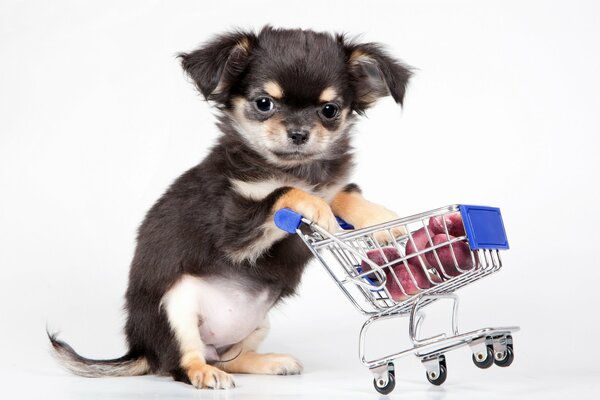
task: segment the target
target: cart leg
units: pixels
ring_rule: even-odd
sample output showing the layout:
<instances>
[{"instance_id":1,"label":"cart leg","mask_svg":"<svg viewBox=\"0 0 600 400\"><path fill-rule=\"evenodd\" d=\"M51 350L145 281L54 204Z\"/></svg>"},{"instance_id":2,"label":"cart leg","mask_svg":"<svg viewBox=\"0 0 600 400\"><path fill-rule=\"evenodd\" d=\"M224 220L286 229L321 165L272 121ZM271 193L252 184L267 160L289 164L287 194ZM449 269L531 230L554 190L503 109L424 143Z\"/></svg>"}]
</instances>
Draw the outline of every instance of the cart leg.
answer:
<instances>
[{"instance_id":1,"label":"cart leg","mask_svg":"<svg viewBox=\"0 0 600 400\"><path fill-rule=\"evenodd\" d=\"M415 303L413 304L409 318L409 336L413 344L414 345L418 345L436 342L447 337L445 333L438 334L429 338L423 339L418 338L419 329L425 317L423 313L419 312L425 300L432 299L449 299L453 300L452 319L452 334L455 336L459 335L458 320L458 308L459 300L457 295L452 293L445 294L423 294L419 295Z\"/></svg>"}]
</instances>

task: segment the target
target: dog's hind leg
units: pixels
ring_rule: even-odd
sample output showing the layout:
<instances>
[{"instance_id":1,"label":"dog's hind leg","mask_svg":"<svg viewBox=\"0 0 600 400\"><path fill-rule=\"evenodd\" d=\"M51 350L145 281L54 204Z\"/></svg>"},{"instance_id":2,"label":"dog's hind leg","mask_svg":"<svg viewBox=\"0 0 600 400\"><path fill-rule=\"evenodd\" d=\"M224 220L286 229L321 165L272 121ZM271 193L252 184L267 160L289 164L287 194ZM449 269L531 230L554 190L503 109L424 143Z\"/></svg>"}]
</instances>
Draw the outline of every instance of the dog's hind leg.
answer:
<instances>
[{"instance_id":1,"label":"dog's hind leg","mask_svg":"<svg viewBox=\"0 0 600 400\"><path fill-rule=\"evenodd\" d=\"M269 323L266 317L262 324L246 338L242 341L234 345L224 353L220 355L221 360L227 360L214 364L217 366L230 373L260 374L277 375L289 375L300 374L303 368L301 363L290 355L273 353L262 354L256 353L257 348L266 336L269 330Z\"/></svg>"},{"instance_id":2,"label":"dog's hind leg","mask_svg":"<svg viewBox=\"0 0 600 400\"><path fill-rule=\"evenodd\" d=\"M197 294L194 286L184 279L175 285L163 298L162 305L167 315L168 320L178 342L180 353L180 366L192 385L198 388L227 389L235 386L232 376L214 366L207 364L205 357L206 348L200 336L199 325L200 321L197 309Z\"/></svg>"}]
</instances>

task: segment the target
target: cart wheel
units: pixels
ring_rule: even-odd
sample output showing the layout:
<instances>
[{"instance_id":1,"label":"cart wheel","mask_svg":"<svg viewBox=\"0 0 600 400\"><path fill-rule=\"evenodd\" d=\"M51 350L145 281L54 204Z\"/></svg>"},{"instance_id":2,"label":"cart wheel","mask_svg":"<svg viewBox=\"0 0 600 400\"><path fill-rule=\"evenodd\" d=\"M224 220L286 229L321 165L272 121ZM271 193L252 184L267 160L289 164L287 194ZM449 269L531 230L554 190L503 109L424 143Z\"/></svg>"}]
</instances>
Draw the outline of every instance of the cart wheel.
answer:
<instances>
[{"instance_id":1,"label":"cart wheel","mask_svg":"<svg viewBox=\"0 0 600 400\"><path fill-rule=\"evenodd\" d=\"M514 360L514 354L512 345L507 345L506 349L506 353L505 353L503 358L499 359L495 357L494 359L494 363L498 366L503 367L507 367L511 365Z\"/></svg>"},{"instance_id":2,"label":"cart wheel","mask_svg":"<svg viewBox=\"0 0 600 400\"><path fill-rule=\"evenodd\" d=\"M473 362L477 367L482 369L486 369L490 367L494 364L494 350L492 345L487 345L486 348L487 352L487 356L485 359L481 360L477 357L483 355L480 353L476 354L472 354L472 358Z\"/></svg>"},{"instance_id":3,"label":"cart wheel","mask_svg":"<svg viewBox=\"0 0 600 400\"><path fill-rule=\"evenodd\" d=\"M390 393L394 390L395 386L395 376L394 367L393 363L388 363L388 380L385 385L381 385L376 377L373 382L373 383L376 390L380 393L386 395Z\"/></svg>"},{"instance_id":4,"label":"cart wheel","mask_svg":"<svg viewBox=\"0 0 600 400\"><path fill-rule=\"evenodd\" d=\"M426 376L429 382L434 385L438 386L442 385L445 381L447 377L447 368L444 359L444 362L440 362L439 367L439 376L435 376L435 374L434 373L426 372Z\"/></svg>"}]
</instances>

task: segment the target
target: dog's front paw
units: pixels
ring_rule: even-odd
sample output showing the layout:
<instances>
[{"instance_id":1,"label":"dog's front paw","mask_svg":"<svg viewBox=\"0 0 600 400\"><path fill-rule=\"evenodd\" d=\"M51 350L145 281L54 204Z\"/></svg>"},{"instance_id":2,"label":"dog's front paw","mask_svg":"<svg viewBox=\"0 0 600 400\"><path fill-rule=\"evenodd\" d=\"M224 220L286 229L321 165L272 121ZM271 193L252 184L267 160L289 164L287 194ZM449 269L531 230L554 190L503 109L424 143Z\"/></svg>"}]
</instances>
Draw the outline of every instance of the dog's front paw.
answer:
<instances>
[{"instance_id":1,"label":"dog's front paw","mask_svg":"<svg viewBox=\"0 0 600 400\"><path fill-rule=\"evenodd\" d=\"M199 389L205 388L212 389L227 389L234 388L235 384L232 376L229 374L213 366L206 364L197 363L187 369L187 374L190 381L193 386Z\"/></svg>"},{"instance_id":2,"label":"dog's front paw","mask_svg":"<svg viewBox=\"0 0 600 400\"><path fill-rule=\"evenodd\" d=\"M367 227L391 221L400 218L398 214L378 204L371 203L362 217L360 223L360 228ZM376 231L373 235L374 239L381 243L388 243L393 241L393 239L406 234L407 233L404 227L400 226L401 227L395 227L391 229L387 229Z\"/></svg>"},{"instance_id":3,"label":"dog's front paw","mask_svg":"<svg viewBox=\"0 0 600 400\"><path fill-rule=\"evenodd\" d=\"M315 197L309 201L298 204L294 210L326 230L331 233L335 233L338 228L338 223L332 211L327 203L319 198Z\"/></svg>"},{"instance_id":4,"label":"dog's front paw","mask_svg":"<svg viewBox=\"0 0 600 400\"><path fill-rule=\"evenodd\" d=\"M335 233L338 229L338 223L329 205L322 199L298 189L293 188L286 193L275 203L275 210L283 208L289 208L315 223L331 233Z\"/></svg>"}]
</instances>

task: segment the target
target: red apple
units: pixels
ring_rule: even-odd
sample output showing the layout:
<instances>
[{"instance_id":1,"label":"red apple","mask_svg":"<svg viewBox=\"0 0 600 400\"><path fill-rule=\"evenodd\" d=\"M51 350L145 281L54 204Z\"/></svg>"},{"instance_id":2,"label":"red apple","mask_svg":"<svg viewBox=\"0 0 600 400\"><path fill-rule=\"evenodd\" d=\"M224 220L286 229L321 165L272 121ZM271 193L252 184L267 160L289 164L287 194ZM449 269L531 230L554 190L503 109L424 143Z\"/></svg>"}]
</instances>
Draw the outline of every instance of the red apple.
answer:
<instances>
[{"instance_id":1,"label":"red apple","mask_svg":"<svg viewBox=\"0 0 600 400\"><path fill-rule=\"evenodd\" d=\"M384 247L380 249L369 250L367 253L367 257L376 264L380 266L401 258L401 254L396 248L392 247ZM368 263L363 260L361 263L361 267L363 272L367 272L373 269ZM379 281L376 273L365 275L376 283ZM389 267L382 268L386 274L389 268Z\"/></svg>"},{"instance_id":2,"label":"red apple","mask_svg":"<svg viewBox=\"0 0 600 400\"><path fill-rule=\"evenodd\" d=\"M428 237L427 233L426 228L424 227L412 233L413 242L409 238L406 244L406 255L408 256L414 253L425 249L432 246L429 242L429 238L435 235L428 227L429 237ZM416 265L420 265L419 258L417 256L406 259L411 263ZM425 256L420 256L423 262L427 268L431 267Z\"/></svg>"},{"instance_id":3,"label":"red apple","mask_svg":"<svg viewBox=\"0 0 600 400\"><path fill-rule=\"evenodd\" d=\"M466 235L464 226L461 215L460 213L456 212L457 213L446 214L430 218L428 226L431 231L435 234L441 234L446 233L444 227L444 219L448 229L448 233L453 236L458 237Z\"/></svg>"},{"instance_id":4,"label":"red apple","mask_svg":"<svg viewBox=\"0 0 600 400\"><path fill-rule=\"evenodd\" d=\"M450 249L450 245L442 246L436 250L440 262L439 264L433 251L427 252L426 257L428 261L439 273L443 277L448 276L452 277L460 275L461 271L456 268L452 254L453 250L458 266L463 270L469 270L473 268L474 264L471 255L470 249L467 243L463 241L452 243L452 250ZM433 237L433 245L437 245L448 242L448 237L444 234L438 234ZM454 236L450 236L450 240L454 239Z\"/></svg>"},{"instance_id":5,"label":"red apple","mask_svg":"<svg viewBox=\"0 0 600 400\"><path fill-rule=\"evenodd\" d=\"M420 292L433 286L431 281L437 283L441 281L437 275L433 274L428 274L421 266L415 258L413 263L399 261L393 262L402 258L401 254L395 247L382 247L384 248L371 250L367 252L367 257L376 264L380 266L390 263L391 264L383 269L386 277L386 287L394 301L403 301ZM363 272L367 272L373 270L371 266L363 260L361 266ZM378 276L374 273L365 275L375 283L379 282ZM420 236L424 234L426 239L426 233L423 232ZM423 257L424 262L426 257ZM412 275L409 272L409 268Z\"/></svg>"}]
</instances>

